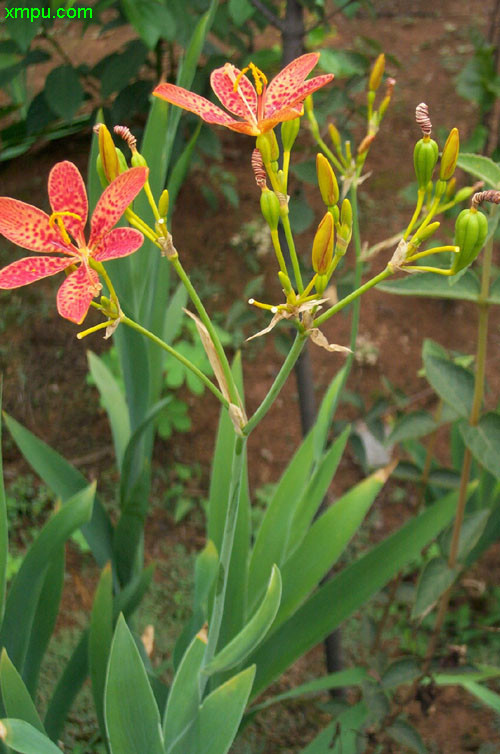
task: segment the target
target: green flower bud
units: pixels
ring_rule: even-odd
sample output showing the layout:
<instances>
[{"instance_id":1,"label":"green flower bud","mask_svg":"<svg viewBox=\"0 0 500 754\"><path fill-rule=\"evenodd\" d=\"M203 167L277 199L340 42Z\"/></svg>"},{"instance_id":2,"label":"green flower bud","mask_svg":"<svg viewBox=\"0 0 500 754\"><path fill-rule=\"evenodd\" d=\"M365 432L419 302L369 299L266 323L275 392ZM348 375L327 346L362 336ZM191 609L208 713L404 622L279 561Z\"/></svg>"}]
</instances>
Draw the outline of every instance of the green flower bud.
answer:
<instances>
[{"instance_id":1,"label":"green flower bud","mask_svg":"<svg viewBox=\"0 0 500 754\"><path fill-rule=\"evenodd\" d=\"M278 161L279 157L279 148L276 136L273 129L264 133L259 135L256 140L256 146L261 153L265 165L269 164L269 163Z\"/></svg>"},{"instance_id":2,"label":"green flower bud","mask_svg":"<svg viewBox=\"0 0 500 754\"><path fill-rule=\"evenodd\" d=\"M328 207L331 207L337 203L339 198L339 190L336 177L328 159L322 154L318 152L316 159L316 166L318 182L319 187L324 204Z\"/></svg>"},{"instance_id":3,"label":"green flower bud","mask_svg":"<svg viewBox=\"0 0 500 754\"><path fill-rule=\"evenodd\" d=\"M314 271L321 275L325 274L329 266L333 256L334 234L334 225L332 216L328 211L324 216L319 225L314 238L312 250L312 264Z\"/></svg>"},{"instance_id":4,"label":"green flower bud","mask_svg":"<svg viewBox=\"0 0 500 754\"><path fill-rule=\"evenodd\" d=\"M337 148L340 148L341 144L341 138L340 134L338 130L333 123L329 123L328 126L329 135L333 145Z\"/></svg>"},{"instance_id":5,"label":"green flower bud","mask_svg":"<svg viewBox=\"0 0 500 754\"><path fill-rule=\"evenodd\" d=\"M352 211L352 207L350 202L347 198L343 200L341 211L341 220L342 224L346 224L350 228L352 228L353 218Z\"/></svg>"},{"instance_id":6,"label":"green flower bud","mask_svg":"<svg viewBox=\"0 0 500 754\"><path fill-rule=\"evenodd\" d=\"M315 281L315 288L317 293L321 296L324 292L327 286L329 280L328 275L324 274L318 274Z\"/></svg>"},{"instance_id":7,"label":"green flower bud","mask_svg":"<svg viewBox=\"0 0 500 754\"><path fill-rule=\"evenodd\" d=\"M131 161L131 165L134 167L148 167L148 164L145 158L144 158L137 150L132 152Z\"/></svg>"},{"instance_id":8,"label":"green flower bud","mask_svg":"<svg viewBox=\"0 0 500 754\"><path fill-rule=\"evenodd\" d=\"M369 80L369 90L376 91L380 85L384 73L385 67L385 56L383 53L378 56L373 66Z\"/></svg>"},{"instance_id":9,"label":"green flower bud","mask_svg":"<svg viewBox=\"0 0 500 754\"><path fill-rule=\"evenodd\" d=\"M453 259L452 270L454 274L467 267L475 260L484 245L488 232L488 224L487 217L482 213L472 208L463 210L459 215L456 221L455 228L455 237L454 244L460 248L459 253L455 254Z\"/></svg>"},{"instance_id":10,"label":"green flower bud","mask_svg":"<svg viewBox=\"0 0 500 754\"><path fill-rule=\"evenodd\" d=\"M280 217L280 203L278 198L274 192L268 189L264 189L261 194L260 203L262 213L271 230L273 231L277 230Z\"/></svg>"},{"instance_id":11,"label":"green flower bud","mask_svg":"<svg viewBox=\"0 0 500 754\"><path fill-rule=\"evenodd\" d=\"M432 175L438 159L439 151L437 143L427 135L416 143L414 151L414 167L419 189L426 189L429 182L432 178Z\"/></svg>"},{"instance_id":12,"label":"green flower bud","mask_svg":"<svg viewBox=\"0 0 500 754\"><path fill-rule=\"evenodd\" d=\"M161 217L166 217L168 213L169 205L169 193L166 188L162 193L159 200L158 205L158 210Z\"/></svg>"},{"instance_id":13,"label":"green flower bud","mask_svg":"<svg viewBox=\"0 0 500 754\"><path fill-rule=\"evenodd\" d=\"M476 191L476 187L472 186L468 186L462 188L457 191L454 198L456 203L459 203L468 199Z\"/></svg>"},{"instance_id":14,"label":"green flower bud","mask_svg":"<svg viewBox=\"0 0 500 754\"><path fill-rule=\"evenodd\" d=\"M453 175L457 162L459 151L459 133L457 128L453 128L450 133L443 149L440 167L440 179L447 182Z\"/></svg>"},{"instance_id":15,"label":"green flower bud","mask_svg":"<svg viewBox=\"0 0 500 754\"><path fill-rule=\"evenodd\" d=\"M283 122L281 125L281 136L284 152L290 152L298 134L300 127L300 118L296 118L291 120Z\"/></svg>"},{"instance_id":16,"label":"green flower bud","mask_svg":"<svg viewBox=\"0 0 500 754\"><path fill-rule=\"evenodd\" d=\"M278 276L285 294L287 295L293 292L293 288L292 287L291 282L288 276L280 270L278 272Z\"/></svg>"},{"instance_id":17,"label":"green flower bud","mask_svg":"<svg viewBox=\"0 0 500 754\"><path fill-rule=\"evenodd\" d=\"M440 222L436 221L426 226L422 231L417 231L412 238L411 242L414 246L419 245L423 242L427 240L437 231L440 226Z\"/></svg>"}]
</instances>

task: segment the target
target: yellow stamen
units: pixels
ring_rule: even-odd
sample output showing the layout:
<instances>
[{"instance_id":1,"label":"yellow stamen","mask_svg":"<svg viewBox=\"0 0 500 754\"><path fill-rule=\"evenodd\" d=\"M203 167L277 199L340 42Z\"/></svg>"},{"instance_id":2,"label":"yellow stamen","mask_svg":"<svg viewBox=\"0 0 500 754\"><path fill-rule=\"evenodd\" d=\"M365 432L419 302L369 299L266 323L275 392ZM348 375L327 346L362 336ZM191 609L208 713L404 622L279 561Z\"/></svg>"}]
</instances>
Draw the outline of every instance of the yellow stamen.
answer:
<instances>
[{"instance_id":1,"label":"yellow stamen","mask_svg":"<svg viewBox=\"0 0 500 754\"><path fill-rule=\"evenodd\" d=\"M66 244L70 244L72 243L64 224L63 217L70 217L76 219L81 222L82 218L77 214L70 211L56 211L58 212L53 212L49 218L49 224L53 229L56 224Z\"/></svg>"},{"instance_id":2,"label":"yellow stamen","mask_svg":"<svg viewBox=\"0 0 500 754\"><path fill-rule=\"evenodd\" d=\"M236 78L233 85L233 91L236 92L238 88L240 80L246 72L250 70L253 77L257 94L261 95L263 91L263 87L268 84L268 80L264 73L254 64L251 61L248 66L247 66L242 70L240 72Z\"/></svg>"}]
</instances>

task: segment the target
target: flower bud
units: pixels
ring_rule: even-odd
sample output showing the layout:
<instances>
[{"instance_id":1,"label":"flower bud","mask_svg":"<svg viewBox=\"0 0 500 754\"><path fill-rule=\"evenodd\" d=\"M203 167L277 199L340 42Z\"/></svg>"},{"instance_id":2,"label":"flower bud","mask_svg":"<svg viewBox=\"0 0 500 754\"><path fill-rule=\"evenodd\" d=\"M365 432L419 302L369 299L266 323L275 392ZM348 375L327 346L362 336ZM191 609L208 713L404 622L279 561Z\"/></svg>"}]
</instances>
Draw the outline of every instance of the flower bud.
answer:
<instances>
[{"instance_id":1,"label":"flower bud","mask_svg":"<svg viewBox=\"0 0 500 754\"><path fill-rule=\"evenodd\" d=\"M260 203L262 213L271 230L273 231L277 230L280 217L280 203L278 198L274 192L266 188L261 192Z\"/></svg>"},{"instance_id":2,"label":"flower bud","mask_svg":"<svg viewBox=\"0 0 500 754\"><path fill-rule=\"evenodd\" d=\"M136 150L137 151L132 152L131 161L131 165L134 167L148 167L148 164L145 158Z\"/></svg>"},{"instance_id":3,"label":"flower bud","mask_svg":"<svg viewBox=\"0 0 500 754\"><path fill-rule=\"evenodd\" d=\"M101 159L102 168L108 182L111 182L119 175L120 171L118 159L115 146L111 135L105 124L99 124L98 136L99 152Z\"/></svg>"},{"instance_id":4,"label":"flower bud","mask_svg":"<svg viewBox=\"0 0 500 754\"><path fill-rule=\"evenodd\" d=\"M298 134L300 127L300 118L296 118L291 120L283 122L281 125L281 136L284 152L290 152Z\"/></svg>"},{"instance_id":5,"label":"flower bud","mask_svg":"<svg viewBox=\"0 0 500 754\"><path fill-rule=\"evenodd\" d=\"M339 131L333 123L329 123L328 126L329 135L333 145L337 148L340 148L341 144L341 137Z\"/></svg>"},{"instance_id":6,"label":"flower bud","mask_svg":"<svg viewBox=\"0 0 500 754\"><path fill-rule=\"evenodd\" d=\"M352 207L350 202L347 198L343 200L341 210L341 220L342 224L346 224L350 228L352 229L353 218L352 211Z\"/></svg>"},{"instance_id":7,"label":"flower bud","mask_svg":"<svg viewBox=\"0 0 500 754\"><path fill-rule=\"evenodd\" d=\"M454 244L460 248L459 253L454 255L452 267L452 273L454 274L467 267L471 264L478 255L485 242L488 232L488 222L486 216L481 212L473 208L464 210L458 215L455 226L455 237Z\"/></svg>"},{"instance_id":8,"label":"flower bud","mask_svg":"<svg viewBox=\"0 0 500 754\"><path fill-rule=\"evenodd\" d=\"M161 217L166 217L168 213L169 205L169 193L166 188L162 193L159 200L158 205L158 210Z\"/></svg>"},{"instance_id":9,"label":"flower bud","mask_svg":"<svg viewBox=\"0 0 500 754\"><path fill-rule=\"evenodd\" d=\"M256 140L256 146L261 153L265 166L272 162L276 162L279 157L279 148L274 130L271 130L259 135Z\"/></svg>"},{"instance_id":10,"label":"flower bud","mask_svg":"<svg viewBox=\"0 0 500 754\"><path fill-rule=\"evenodd\" d=\"M426 189L429 182L432 178L432 175L438 159L439 151L437 143L427 136L418 141L415 146L414 153L414 168L418 183L419 190Z\"/></svg>"},{"instance_id":11,"label":"flower bud","mask_svg":"<svg viewBox=\"0 0 500 754\"><path fill-rule=\"evenodd\" d=\"M366 135L361 142L358 148L357 152L358 156L360 156L367 152L376 137L376 134L372 133Z\"/></svg>"},{"instance_id":12,"label":"flower bud","mask_svg":"<svg viewBox=\"0 0 500 754\"><path fill-rule=\"evenodd\" d=\"M457 128L453 128L450 133L443 149L440 167L440 179L447 182L453 175L457 162L459 151L459 133Z\"/></svg>"},{"instance_id":13,"label":"flower bud","mask_svg":"<svg viewBox=\"0 0 500 754\"><path fill-rule=\"evenodd\" d=\"M284 293L287 295L293 292L293 288L292 287L291 282L288 276L280 270L278 272L278 276L282 286Z\"/></svg>"},{"instance_id":14,"label":"flower bud","mask_svg":"<svg viewBox=\"0 0 500 754\"><path fill-rule=\"evenodd\" d=\"M440 222L436 221L426 226L422 231L417 230L417 231L412 238L412 245L420 244L428 239L437 231L440 226Z\"/></svg>"},{"instance_id":15,"label":"flower bud","mask_svg":"<svg viewBox=\"0 0 500 754\"><path fill-rule=\"evenodd\" d=\"M314 271L321 275L325 274L329 266L333 256L334 234L334 223L331 215L328 211L324 216L319 225L314 238L312 250L312 264Z\"/></svg>"},{"instance_id":16,"label":"flower bud","mask_svg":"<svg viewBox=\"0 0 500 754\"><path fill-rule=\"evenodd\" d=\"M327 286L329 278L328 274L318 274L315 281L315 288L317 293L321 296L324 292Z\"/></svg>"},{"instance_id":17,"label":"flower bud","mask_svg":"<svg viewBox=\"0 0 500 754\"><path fill-rule=\"evenodd\" d=\"M468 186L462 188L457 191L454 198L456 203L459 203L468 199L474 192L476 190L475 186Z\"/></svg>"},{"instance_id":18,"label":"flower bud","mask_svg":"<svg viewBox=\"0 0 500 754\"><path fill-rule=\"evenodd\" d=\"M382 52L378 57L375 62L370 75L369 82L369 90L376 91L379 87L384 73L385 67L385 56Z\"/></svg>"},{"instance_id":19,"label":"flower bud","mask_svg":"<svg viewBox=\"0 0 500 754\"><path fill-rule=\"evenodd\" d=\"M316 166L318 182L319 187L324 204L328 207L331 207L337 203L339 198L339 192L338 183L336 177L328 159L322 154L318 152L316 159Z\"/></svg>"}]
</instances>

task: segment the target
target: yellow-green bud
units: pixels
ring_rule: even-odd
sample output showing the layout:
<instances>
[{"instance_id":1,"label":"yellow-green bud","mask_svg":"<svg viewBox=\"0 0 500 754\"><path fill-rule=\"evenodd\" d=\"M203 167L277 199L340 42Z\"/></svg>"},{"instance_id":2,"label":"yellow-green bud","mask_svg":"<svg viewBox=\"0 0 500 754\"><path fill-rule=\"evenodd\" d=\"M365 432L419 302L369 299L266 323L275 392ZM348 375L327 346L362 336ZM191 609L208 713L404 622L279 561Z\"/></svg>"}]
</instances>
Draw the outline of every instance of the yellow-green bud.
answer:
<instances>
[{"instance_id":1,"label":"yellow-green bud","mask_svg":"<svg viewBox=\"0 0 500 754\"><path fill-rule=\"evenodd\" d=\"M377 58L372 69L371 74L369 80L369 90L376 91L380 85L384 73L385 67L385 56L382 52Z\"/></svg>"},{"instance_id":2,"label":"yellow-green bud","mask_svg":"<svg viewBox=\"0 0 500 754\"><path fill-rule=\"evenodd\" d=\"M119 166L119 170L120 174L127 171L128 169L128 165L125 157L121 149L117 147L116 150Z\"/></svg>"},{"instance_id":3,"label":"yellow-green bud","mask_svg":"<svg viewBox=\"0 0 500 754\"><path fill-rule=\"evenodd\" d=\"M470 265L478 255L484 245L488 232L488 222L486 216L474 208L464 210L458 215L455 226L455 237L454 244L460 248L459 253L455 254L453 258L452 271L454 274Z\"/></svg>"},{"instance_id":4,"label":"yellow-green bud","mask_svg":"<svg viewBox=\"0 0 500 754\"><path fill-rule=\"evenodd\" d=\"M276 162L279 158L279 148L276 136L274 130L271 130L259 135L256 140L256 146L261 153L264 164L266 165L272 162Z\"/></svg>"},{"instance_id":5,"label":"yellow-green bud","mask_svg":"<svg viewBox=\"0 0 500 754\"><path fill-rule=\"evenodd\" d=\"M440 167L440 179L447 182L453 175L456 165L459 153L459 133L457 128L453 128L450 133L443 149Z\"/></svg>"},{"instance_id":6,"label":"yellow-green bud","mask_svg":"<svg viewBox=\"0 0 500 754\"><path fill-rule=\"evenodd\" d=\"M352 207L349 199L345 198L342 203L341 212L341 220L342 224L346 224L350 228L352 228L353 218L352 211Z\"/></svg>"},{"instance_id":7,"label":"yellow-green bud","mask_svg":"<svg viewBox=\"0 0 500 754\"><path fill-rule=\"evenodd\" d=\"M294 291L292 287L291 282L288 276L280 270L279 272L278 270L278 276L285 294L287 295Z\"/></svg>"},{"instance_id":8,"label":"yellow-green bud","mask_svg":"<svg viewBox=\"0 0 500 754\"><path fill-rule=\"evenodd\" d=\"M148 167L148 164L145 158L144 158L137 150L132 152L131 161L131 165L134 167Z\"/></svg>"},{"instance_id":9,"label":"yellow-green bud","mask_svg":"<svg viewBox=\"0 0 500 754\"><path fill-rule=\"evenodd\" d=\"M320 297L324 292L327 286L329 280L328 275L324 274L318 274L315 281L315 288Z\"/></svg>"},{"instance_id":10,"label":"yellow-green bud","mask_svg":"<svg viewBox=\"0 0 500 754\"><path fill-rule=\"evenodd\" d=\"M462 188L457 191L454 198L456 203L458 203L466 200L476 191L476 187L472 186L468 186Z\"/></svg>"},{"instance_id":11,"label":"yellow-green bud","mask_svg":"<svg viewBox=\"0 0 500 754\"><path fill-rule=\"evenodd\" d=\"M312 264L314 271L322 275L327 271L333 256L334 234L334 225L332 216L328 211L324 216L319 225L314 238L312 250Z\"/></svg>"},{"instance_id":12,"label":"yellow-green bud","mask_svg":"<svg viewBox=\"0 0 500 754\"><path fill-rule=\"evenodd\" d=\"M414 151L414 167L419 189L426 189L431 178L438 159L439 151L437 143L432 139L428 137L424 137L417 142Z\"/></svg>"},{"instance_id":13,"label":"yellow-green bud","mask_svg":"<svg viewBox=\"0 0 500 754\"><path fill-rule=\"evenodd\" d=\"M98 136L99 152L101 159L102 168L108 182L112 181L120 174L119 164L115 146L111 135L104 123L99 124Z\"/></svg>"},{"instance_id":14,"label":"yellow-green bud","mask_svg":"<svg viewBox=\"0 0 500 754\"><path fill-rule=\"evenodd\" d=\"M337 148L340 148L341 144L341 138L340 134L338 130L333 123L329 123L328 126L329 135L333 145Z\"/></svg>"},{"instance_id":15,"label":"yellow-green bud","mask_svg":"<svg viewBox=\"0 0 500 754\"><path fill-rule=\"evenodd\" d=\"M437 231L440 226L440 222L436 221L426 226L422 231L418 230L411 239L411 243L415 246L417 246L428 239Z\"/></svg>"},{"instance_id":16,"label":"yellow-green bud","mask_svg":"<svg viewBox=\"0 0 500 754\"><path fill-rule=\"evenodd\" d=\"M337 204L339 197L339 192L338 183L336 177L328 159L322 154L318 152L316 159L316 165L318 184L324 204L328 207L333 207L333 205Z\"/></svg>"},{"instance_id":17,"label":"yellow-green bud","mask_svg":"<svg viewBox=\"0 0 500 754\"><path fill-rule=\"evenodd\" d=\"M96 161L96 169L102 188L106 188L109 184L109 183L104 172L101 155L98 153Z\"/></svg>"},{"instance_id":18,"label":"yellow-green bud","mask_svg":"<svg viewBox=\"0 0 500 754\"><path fill-rule=\"evenodd\" d=\"M293 146L299 131L300 127L300 118L296 118L291 120L283 122L281 125L281 136L284 152L290 152Z\"/></svg>"},{"instance_id":19,"label":"yellow-green bud","mask_svg":"<svg viewBox=\"0 0 500 754\"><path fill-rule=\"evenodd\" d=\"M271 230L273 231L277 229L280 217L280 203L278 198L274 192L266 188L261 192L260 203L262 213Z\"/></svg>"},{"instance_id":20,"label":"yellow-green bud","mask_svg":"<svg viewBox=\"0 0 500 754\"><path fill-rule=\"evenodd\" d=\"M169 205L169 193L166 188L162 193L159 200L158 205L158 210L161 217L166 217L168 213Z\"/></svg>"},{"instance_id":21,"label":"yellow-green bud","mask_svg":"<svg viewBox=\"0 0 500 754\"><path fill-rule=\"evenodd\" d=\"M452 178L451 178L447 185L446 191L445 193L445 197L447 200L451 200L454 196L456 191L456 178L454 177Z\"/></svg>"}]
</instances>

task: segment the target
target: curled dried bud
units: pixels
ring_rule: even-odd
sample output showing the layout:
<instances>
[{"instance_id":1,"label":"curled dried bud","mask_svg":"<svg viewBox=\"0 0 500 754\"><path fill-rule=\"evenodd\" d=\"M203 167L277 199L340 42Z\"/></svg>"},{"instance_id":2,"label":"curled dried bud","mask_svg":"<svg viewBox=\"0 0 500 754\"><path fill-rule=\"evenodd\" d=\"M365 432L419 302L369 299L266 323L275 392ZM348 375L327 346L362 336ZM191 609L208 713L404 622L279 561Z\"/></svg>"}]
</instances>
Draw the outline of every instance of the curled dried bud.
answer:
<instances>
[{"instance_id":1,"label":"curled dried bud","mask_svg":"<svg viewBox=\"0 0 500 754\"><path fill-rule=\"evenodd\" d=\"M452 177L457 163L459 151L459 133L457 128L453 128L450 133L443 149L440 167L440 180L447 181Z\"/></svg>"},{"instance_id":2,"label":"curled dried bud","mask_svg":"<svg viewBox=\"0 0 500 754\"><path fill-rule=\"evenodd\" d=\"M254 174L257 186L263 190L267 188L266 179L266 173L261 152L257 148L253 150L251 160L251 164Z\"/></svg>"},{"instance_id":3,"label":"curled dried bud","mask_svg":"<svg viewBox=\"0 0 500 754\"><path fill-rule=\"evenodd\" d=\"M323 276L327 271L333 256L334 234L334 225L332 216L328 211L324 216L319 225L314 238L312 252L312 265L315 272Z\"/></svg>"},{"instance_id":4,"label":"curled dried bud","mask_svg":"<svg viewBox=\"0 0 500 754\"><path fill-rule=\"evenodd\" d=\"M477 209L479 205L486 201L487 202L496 204L500 204L500 191L496 190L486 190L488 191L481 192L474 194L471 204L473 208Z\"/></svg>"},{"instance_id":5,"label":"curled dried bud","mask_svg":"<svg viewBox=\"0 0 500 754\"><path fill-rule=\"evenodd\" d=\"M415 115L417 124L421 129L423 136L430 136L432 129L432 124L429 116L429 112L428 107L426 103L421 103L416 107L416 111Z\"/></svg>"},{"instance_id":6,"label":"curled dried bud","mask_svg":"<svg viewBox=\"0 0 500 754\"><path fill-rule=\"evenodd\" d=\"M107 181L111 182L120 174L120 168L116 149L111 135L105 124L99 124L98 133L99 154L101 159L101 166Z\"/></svg>"},{"instance_id":7,"label":"curled dried bud","mask_svg":"<svg viewBox=\"0 0 500 754\"><path fill-rule=\"evenodd\" d=\"M372 69L371 74L369 80L369 91L376 91L379 87L384 73L385 67L385 56L382 52L377 58Z\"/></svg>"},{"instance_id":8,"label":"curled dried bud","mask_svg":"<svg viewBox=\"0 0 500 754\"><path fill-rule=\"evenodd\" d=\"M124 140L132 152L136 151L137 140L133 135L128 127L119 125L114 127L114 132Z\"/></svg>"},{"instance_id":9,"label":"curled dried bud","mask_svg":"<svg viewBox=\"0 0 500 754\"><path fill-rule=\"evenodd\" d=\"M337 179L328 159L322 154L318 152L316 159L316 168L319 187L324 204L328 207L331 207L337 203L339 198L339 189Z\"/></svg>"}]
</instances>

